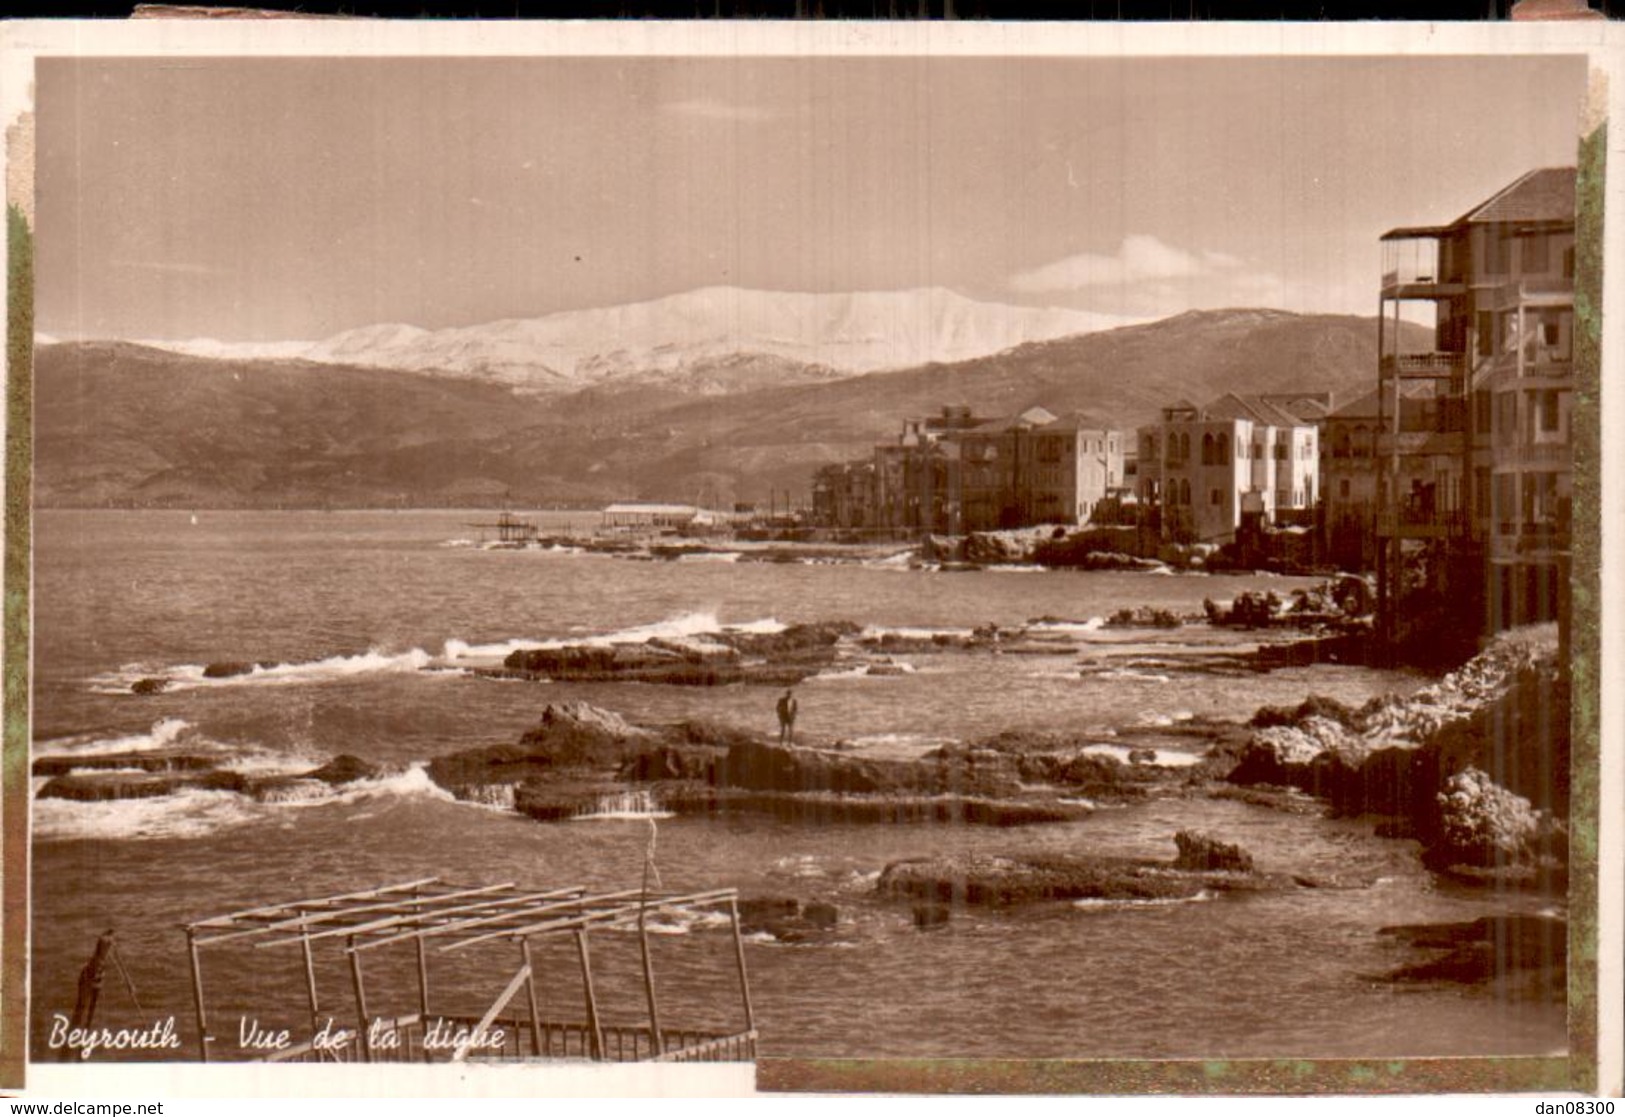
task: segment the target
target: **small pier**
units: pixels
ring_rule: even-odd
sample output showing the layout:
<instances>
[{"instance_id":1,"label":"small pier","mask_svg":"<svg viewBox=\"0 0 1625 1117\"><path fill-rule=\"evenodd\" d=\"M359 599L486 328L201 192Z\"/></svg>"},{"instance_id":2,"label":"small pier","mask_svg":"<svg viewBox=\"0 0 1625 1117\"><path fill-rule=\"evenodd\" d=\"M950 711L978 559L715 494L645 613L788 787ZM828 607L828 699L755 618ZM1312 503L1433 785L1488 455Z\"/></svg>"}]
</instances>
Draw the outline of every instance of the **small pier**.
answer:
<instances>
[{"instance_id":1,"label":"small pier","mask_svg":"<svg viewBox=\"0 0 1625 1117\"><path fill-rule=\"evenodd\" d=\"M639 889L594 893L581 886L536 890L513 884L459 885L428 878L338 895L297 899L204 919L185 925L200 1059L209 1062L211 1037L203 967L204 950L227 943L291 955L302 961L311 1027L334 1013L335 991L318 988L317 953L339 947L347 961L350 1006L355 1027L347 1044L324 1043L317 1034L260 1058L268 1062L459 1062L468 1059L705 1062L752 1061L757 1039L735 888L659 895ZM733 1001L742 1019L734 1026L675 1025L662 1019L646 923L654 915L708 908L727 912L731 930L733 972L718 974L719 1001ZM500 994L481 1015L435 1012L430 979L431 959L477 946L507 943L515 960ZM610 1024L603 1018L592 961L591 934L616 929L635 931L640 949L645 1024ZM379 948L404 944L415 946L416 1011L385 1016L369 1011L366 962L383 963ZM553 988L535 964L532 941L547 936L568 936L576 944L573 981L582 993L582 1016L570 1020L543 1016L541 991Z\"/></svg>"}]
</instances>

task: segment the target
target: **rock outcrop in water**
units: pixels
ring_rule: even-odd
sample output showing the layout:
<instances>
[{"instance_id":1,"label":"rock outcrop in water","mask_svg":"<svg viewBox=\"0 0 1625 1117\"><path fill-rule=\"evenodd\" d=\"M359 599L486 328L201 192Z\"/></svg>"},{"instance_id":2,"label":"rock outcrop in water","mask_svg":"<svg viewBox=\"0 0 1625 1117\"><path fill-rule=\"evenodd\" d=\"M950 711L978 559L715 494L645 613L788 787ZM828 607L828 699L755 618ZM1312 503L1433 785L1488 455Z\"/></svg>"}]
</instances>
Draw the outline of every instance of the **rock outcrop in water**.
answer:
<instances>
[{"instance_id":1,"label":"rock outcrop in water","mask_svg":"<svg viewBox=\"0 0 1625 1117\"><path fill-rule=\"evenodd\" d=\"M1293 878L1254 871L1250 855L1239 848L1205 836L1181 833L1175 837L1180 853L1172 863L1076 854L1017 855L957 854L891 862L882 872L876 884L879 894L929 903L1000 907L1034 902L1091 900L1125 902L1195 899L1204 893L1292 889L1300 885Z\"/></svg>"},{"instance_id":2,"label":"rock outcrop in water","mask_svg":"<svg viewBox=\"0 0 1625 1117\"><path fill-rule=\"evenodd\" d=\"M86 802L155 798L172 795L187 790L247 793L251 788L250 781L240 773L219 768L201 771L78 772L57 776L42 786L36 794L39 799L63 799Z\"/></svg>"},{"instance_id":3,"label":"rock outcrop in water","mask_svg":"<svg viewBox=\"0 0 1625 1117\"><path fill-rule=\"evenodd\" d=\"M741 683L778 686L792 685L828 667L835 659L837 641L860 631L855 624L839 621L794 625L775 633L716 632L680 638L654 637L641 642L607 645L587 644L516 650L507 656L501 669L483 669L476 673L490 676L577 682L607 682L620 681L695 686L714 686Z\"/></svg>"}]
</instances>

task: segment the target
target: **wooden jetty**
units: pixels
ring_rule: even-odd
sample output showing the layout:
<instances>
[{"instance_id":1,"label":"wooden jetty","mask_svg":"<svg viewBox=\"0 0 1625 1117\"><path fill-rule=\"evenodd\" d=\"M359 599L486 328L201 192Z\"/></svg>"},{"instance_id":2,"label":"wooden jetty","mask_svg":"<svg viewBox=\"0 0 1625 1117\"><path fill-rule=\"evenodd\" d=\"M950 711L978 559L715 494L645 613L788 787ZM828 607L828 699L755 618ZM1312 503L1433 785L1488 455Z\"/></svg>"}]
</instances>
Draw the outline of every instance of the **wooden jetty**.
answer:
<instances>
[{"instance_id":1,"label":"wooden jetty","mask_svg":"<svg viewBox=\"0 0 1625 1117\"><path fill-rule=\"evenodd\" d=\"M211 1041L202 967L203 950L227 942L262 949L297 948L302 954L309 1013L314 1030L327 999L318 988L316 951L339 944L347 958L357 1031L354 1041L337 1049L309 1039L264 1057L268 1062L385 1062L481 1059L706 1062L753 1061L757 1039L735 888L679 894L654 894L641 889L594 893L581 886L537 890L506 884L458 885L427 878L337 895L300 899L206 918L186 925L200 1060L209 1062ZM671 1027L661 1019L646 923L648 916L678 908L725 909L730 919L736 982L743 1028ZM431 956L504 941L515 949L517 964L499 996L482 1016L433 1012L429 975ZM639 941L647 1025L605 1024L595 989L591 947L592 931L635 928ZM544 1019L540 1005L540 975L533 963L531 941L543 936L570 936L575 941L585 1016L575 1020ZM417 1011L385 1018L369 1014L364 961L377 948L407 943L416 945ZM370 1039L379 1030L394 1036L387 1049ZM434 1036L464 1035L462 1043L436 1044ZM502 1013L523 993L523 1007L505 1018ZM504 1039L499 1046L485 1042L499 1027Z\"/></svg>"},{"instance_id":2,"label":"wooden jetty","mask_svg":"<svg viewBox=\"0 0 1625 1117\"><path fill-rule=\"evenodd\" d=\"M502 511L495 523L470 523L466 525L484 530L496 529L499 544L518 547L530 545L539 539L538 525L533 521L523 519L508 511Z\"/></svg>"}]
</instances>

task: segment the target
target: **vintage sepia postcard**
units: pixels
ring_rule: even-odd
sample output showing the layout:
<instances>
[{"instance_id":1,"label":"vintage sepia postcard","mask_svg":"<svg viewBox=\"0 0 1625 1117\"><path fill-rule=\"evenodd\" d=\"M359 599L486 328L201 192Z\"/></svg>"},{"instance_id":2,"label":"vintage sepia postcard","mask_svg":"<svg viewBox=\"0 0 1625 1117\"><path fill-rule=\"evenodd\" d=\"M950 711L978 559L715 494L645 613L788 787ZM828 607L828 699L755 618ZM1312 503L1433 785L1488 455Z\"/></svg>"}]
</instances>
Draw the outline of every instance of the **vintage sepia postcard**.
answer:
<instances>
[{"instance_id":1,"label":"vintage sepia postcard","mask_svg":"<svg viewBox=\"0 0 1625 1117\"><path fill-rule=\"evenodd\" d=\"M1625 88L1614 27L1055 27L1004 25L447 25L285 21L9 26L0 99L8 134L4 898L0 944L4 1085L34 1092L401 1092L1618 1093L1620 709L1602 684L1620 619L1603 529L1617 509L1619 310L1620 163L1607 116Z\"/></svg>"}]
</instances>

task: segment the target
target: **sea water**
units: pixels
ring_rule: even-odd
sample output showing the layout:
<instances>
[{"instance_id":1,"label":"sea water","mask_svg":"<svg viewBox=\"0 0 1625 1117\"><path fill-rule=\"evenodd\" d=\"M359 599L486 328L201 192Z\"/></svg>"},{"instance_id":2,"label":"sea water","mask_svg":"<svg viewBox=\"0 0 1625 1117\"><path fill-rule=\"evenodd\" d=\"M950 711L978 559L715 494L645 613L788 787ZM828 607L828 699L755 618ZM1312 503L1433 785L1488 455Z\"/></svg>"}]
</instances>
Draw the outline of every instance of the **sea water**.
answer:
<instances>
[{"instance_id":1,"label":"sea water","mask_svg":"<svg viewBox=\"0 0 1625 1117\"><path fill-rule=\"evenodd\" d=\"M196 1058L183 923L238 908L431 876L473 884L636 886L659 805L626 798L572 823L537 824L494 801L458 802L427 778L423 765L439 753L516 740L552 701L584 700L646 723L701 717L774 732L773 689L499 682L469 673L519 648L850 619L875 634L957 632L1048 617L1055 655L899 654L903 673L871 677L843 663L798 688L801 732L882 755L1019 728L1092 733L1109 753L1116 728L1202 717L1244 719L1262 704L1294 704L1312 692L1352 702L1421 684L1417 676L1334 665L1226 675L1181 666L1214 652L1245 650L1250 636L1207 629L1116 631L1101 620L1124 606L1200 612L1202 598L1309 584L1285 578L1054 571L1022 577L912 570L900 561L864 565L637 561L564 551L482 549L472 523L489 514L445 512L131 512L43 511L35 518L35 755L181 748L257 774L299 773L345 752L391 766L380 778L262 801L208 790L114 803L33 802L33 1033L36 1058L55 1012L71 1012L78 973L100 933L113 927L143 1010L110 978L103 988L97 1023L134 1026L174 1013ZM1524 1055L1562 1050L1563 1007L1513 1000L1497 989L1391 985L1380 975L1415 958L1378 928L1397 923L1470 919L1528 901L1443 886L1418 867L1414 844L1372 837L1370 823L1199 797L1103 808L1073 822L1004 829L932 825L810 827L752 815L659 818L656 863L664 887L826 900L841 912L836 932L791 944L753 935L746 948L763 1053L809 1055L1101 1057ZM944 930L916 930L907 904L876 897L873 884L888 861L934 853L1093 852L1167 860L1181 828L1203 829L1248 848L1263 871L1361 879L1369 888L1212 896L1175 904L1060 904L959 912ZM651 928L666 1019L736 1030L741 1013L728 938L704 912L676 912ZM223 948L204 957L218 1058L233 1058L239 1018L293 1027L304 1023L304 975L299 951ZM435 1011L478 1013L507 983L511 945L434 958ZM607 933L594 949L606 1022L638 1024L644 1011L635 940ZM537 944L545 1000L561 1019L581 1015L570 944ZM383 950L370 977L374 1013L415 1008L415 962ZM342 953L317 958L333 1014L353 1014ZM254 664L233 678L205 678L209 662ZM170 679L162 694L133 695L136 680Z\"/></svg>"}]
</instances>

